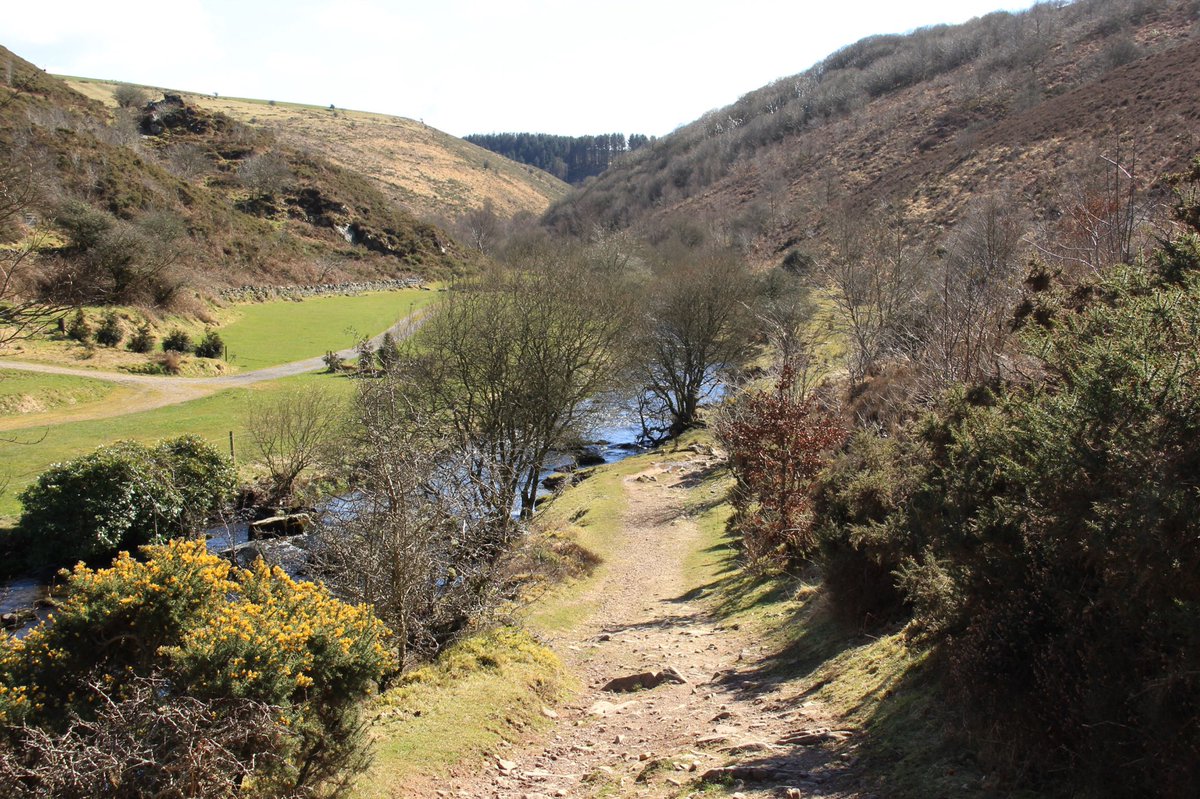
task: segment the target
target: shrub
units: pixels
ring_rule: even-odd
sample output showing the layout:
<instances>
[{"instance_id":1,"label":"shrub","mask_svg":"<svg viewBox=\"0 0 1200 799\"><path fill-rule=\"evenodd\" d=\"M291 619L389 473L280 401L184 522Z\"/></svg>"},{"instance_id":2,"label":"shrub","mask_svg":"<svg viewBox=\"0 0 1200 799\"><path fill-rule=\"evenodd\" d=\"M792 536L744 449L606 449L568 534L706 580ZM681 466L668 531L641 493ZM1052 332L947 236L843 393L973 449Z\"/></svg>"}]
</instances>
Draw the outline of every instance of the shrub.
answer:
<instances>
[{"instance_id":1,"label":"shrub","mask_svg":"<svg viewBox=\"0 0 1200 799\"><path fill-rule=\"evenodd\" d=\"M82 309L77 309L75 314L66 331L69 338L83 344L87 344L91 342L93 334L92 329Z\"/></svg>"},{"instance_id":2,"label":"shrub","mask_svg":"<svg viewBox=\"0 0 1200 799\"><path fill-rule=\"evenodd\" d=\"M180 373L182 365L182 356L180 352L173 350L167 350L160 354L155 363L155 367L158 373L172 375L176 375Z\"/></svg>"},{"instance_id":3,"label":"shrub","mask_svg":"<svg viewBox=\"0 0 1200 799\"><path fill-rule=\"evenodd\" d=\"M34 545L30 556L37 565L110 557L114 552L190 532L223 506L233 493L234 473L230 464L208 444L192 435L162 442L153 449L128 441L102 447L87 455L51 467L19 495L24 507L20 523Z\"/></svg>"},{"instance_id":4,"label":"shrub","mask_svg":"<svg viewBox=\"0 0 1200 799\"><path fill-rule=\"evenodd\" d=\"M817 407L811 398L803 398L793 391L794 375L788 366L772 391L750 391L736 400L717 424L717 434L729 450L731 469L738 482L732 500L746 558L752 563L763 564L808 559L815 551L809 490L830 450L845 436L840 424Z\"/></svg>"},{"instance_id":5,"label":"shrub","mask_svg":"<svg viewBox=\"0 0 1200 799\"><path fill-rule=\"evenodd\" d=\"M339 373L344 369L345 360L337 352L330 350L322 357L328 373Z\"/></svg>"},{"instance_id":6,"label":"shrub","mask_svg":"<svg viewBox=\"0 0 1200 799\"><path fill-rule=\"evenodd\" d=\"M906 571L905 582L946 637L941 645L955 686L993 743L993 754L1046 774L1067 772L1086 789L1105 795L1185 796L1200 793L1200 678L1193 665L1200 661L1200 526L1200 358L1200 261L1184 272L1173 263L1168 284L1145 267L1121 267L1094 289L1098 302L1032 334L1048 377L1046 386L1008 392L993 406L971 408L947 428L945 463L930 472L924 492L941 513L926 528L931 551Z\"/></svg>"},{"instance_id":7,"label":"shrub","mask_svg":"<svg viewBox=\"0 0 1200 799\"><path fill-rule=\"evenodd\" d=\"M883 622L896 617L906 606L906 598L897 583L897 572L914 552L915 544L905 509L923 474L922 449L908 438L883 438L870 431L859 431L821 473L814 486L813 513L819 521L817 528L823 583L836 614L858 625Z\"/></svg>"},{"instance_id":8,"label":"shrub","mask_svg":"<svg viewBox=\"0 0 1200 799\"><path fill-rule=\"evenodd\" d=\"M185 331L178 328L173 328L164 338L162 342L162 348L164 352L171 351L182 353L191 353L194 348L192 341Z\"/></svg>"},{"instance_id":9,"label":"shrub","mask_svg":"<svg viewBox=\"0 0 1200 799\"><path fill-rule=\"evenodd\" d=\"M139 326L130 340L128 346L131 351L136 353L145 354L149 353L153 350L155 343L155 338L148 323L144 323Z\"/></svg>"},{"instance_id":10,"label":"shrub","mask_svg":"<svg viewBox=\"0 0 1200 799\"><path fill-rule=\"evenodd\" d=\"M315 583L299 583L261 561L244 571L207 552L202 538L146 548L141 562L124 553L108 568L93 571L79 564L68 577L68 596L52 618L20 640L0 640L0 723L23 724L56 733L70 728L69 718L97 719L97 701L103 694L119 702L137 701L141 680L157 678L156 701L169 705L196 700L207 704L224 720L251 702L275 708L282 727L234 754L252 769L255 795L272 796L324 782L361 763L362 739L358 710L361 699L394 665L382 643L387 629L367 611L334 600ZM155 768L129 775L135 781L149 779ZM274 748L265 752L254 748L268 743Z\"/></svg>"},{"instance_id":11,"label":"shrub","mask_svg":"<svg viewBox=\"0 0 1200 799\"><path fill-rule=\"evenodd\" d=\"M118 317L113 311L105 315L103 324L97 332L95 337L97 342L104 346L111 347L115 347L122 341L124 334Z\"/></svg>"},{"instance_id":12,"label":"shrub","mask_svg":"<svg viewBox=\"0 0 1200 799\"><path fill-rule=\"evenodd\" d=\"M148 103L149 95L145 90L139 87L127 84L121 84L114 89L113 96L120 108L140 108Z\"/></svg>"},{"instance_id":13,"label":"shrub","mask_svg":"<svg viewBox=\"0 0 1200 799\"><path fill-rule=\"evenodd\" d=\"M195 353L198 357L214 359L218 359L222 357L224 350L224 344L218 332L214 329L208 329L201 340L196 346Z\"/></svg>"}]
</instances>

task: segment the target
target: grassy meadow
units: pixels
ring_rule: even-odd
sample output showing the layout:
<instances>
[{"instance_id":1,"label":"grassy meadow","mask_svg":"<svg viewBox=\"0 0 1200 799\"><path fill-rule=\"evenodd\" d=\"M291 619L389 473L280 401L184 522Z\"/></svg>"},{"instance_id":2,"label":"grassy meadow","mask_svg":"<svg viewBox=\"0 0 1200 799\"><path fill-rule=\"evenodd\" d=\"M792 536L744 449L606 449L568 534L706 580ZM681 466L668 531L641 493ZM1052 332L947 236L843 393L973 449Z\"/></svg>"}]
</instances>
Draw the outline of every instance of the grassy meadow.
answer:
<instances>
[{"instance_id":1,"label":"grassy meadow","mask_svg":"<svg viewBox=\"0 0 1200 799\"><path fill-rule=\"evenodd\" d=\"M219 328L232 362L241 371L259 369L322 355L327 351L352 347L360 338L373 336L435 300L439 294L435 291L413 289L404 291L374 292L350 296L315 297L296 302L286 300L234 306L233 320Z\"/></svg>"}]
</instances>

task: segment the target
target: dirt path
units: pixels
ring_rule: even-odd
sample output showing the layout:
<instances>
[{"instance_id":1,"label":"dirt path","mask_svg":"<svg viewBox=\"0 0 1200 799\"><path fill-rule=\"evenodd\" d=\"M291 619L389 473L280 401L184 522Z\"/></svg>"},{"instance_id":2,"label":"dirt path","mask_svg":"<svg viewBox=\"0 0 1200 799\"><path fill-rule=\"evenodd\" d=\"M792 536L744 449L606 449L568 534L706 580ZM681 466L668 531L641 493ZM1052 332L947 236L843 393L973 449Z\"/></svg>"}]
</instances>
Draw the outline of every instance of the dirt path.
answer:
<instances>
[{"instance_id":1,"label":"dirt path","mask_svg":"<svg viewBox=\"0 0 1200 799\"><path fill-rule=\"evenodd\" d=\"M33 414L0 419L0 431L17 430L62 423L114 417L191 401L226 389L247 387L259 383L318 371L325 368L324 355L248 372L224 376L193 378L133 374L82 369L43 363L17 361L0 357L0 369L6 369L89 378L113 383L132 390L117 401L101 401L70 409L58 409L42 414ZM402 320L369 340L376 347L389 331L398 341L411 336L420 326L425 312L421 311ZM357 357L357 348L347 348L336 353L344 359Z\"/></svg>"},{"instance_id":2,"label":"dirt path","mask_svg":"<svg viewBox=\"0 0 1200 799\"><path fill-rule=\"evenodd\" d=\"M578 628L550 643L585 687L568 706L558 709L552 730L526 745L498 751L477 774L465 769L423 796L499 797L688 796L703 789L702 776L727 784L735 795L853 797L853 740L828 730L837 726L818 706L793 695L761 673L764 653L750 635L711 617L683 573L685 558L699 544L697 526L684 515L681 500L687 481L713 462L703 457L684 463L660 463L623 481L629 502L624 520L626 540L591 593L599 609ZM668 682L647 690L616 692L604 688L614 678L667 669L673 667L686 682ZM722 780L713 769L731 767Z\"/></svg>"}]
</instances>

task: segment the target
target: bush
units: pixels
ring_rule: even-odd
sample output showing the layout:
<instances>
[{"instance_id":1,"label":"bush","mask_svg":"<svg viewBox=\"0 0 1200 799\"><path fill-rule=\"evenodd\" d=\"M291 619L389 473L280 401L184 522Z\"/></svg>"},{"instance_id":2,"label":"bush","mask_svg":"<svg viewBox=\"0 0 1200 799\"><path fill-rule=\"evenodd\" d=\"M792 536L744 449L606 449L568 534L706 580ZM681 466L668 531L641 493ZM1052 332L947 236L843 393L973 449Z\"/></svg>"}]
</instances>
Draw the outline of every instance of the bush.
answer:
<instances>
[{"instance_id":1,"label":"bush","mask_svg":"<svg viewBox=\"0 0 1200 799\"><path fill-rule=\"evenodd\" d=\"M113 92L113 96L120 108L140 108L146 105L149 99L148 93L143 89L139 87L127 84L121 84L116 87Z\"/></svg>"},{"instance_id":2,"label":"bush","mask_svg":"<svg viewBox=\"0 0 1200 799\"><path fill-rule=\"evenodd\" d=\"M146 548L142 563L123 553L110 568L93 571L79 564L68 577L68 597L49 620L20 640L5 638L0 643L0 726L23 724L57 734L70 729L70 718L97 719L97 700L103 695L120 702L136 701L145 679L157 679L154 701L169 705L199 700L226 720L249 702L275 708L281 726L236 752L236 760L252 769L255 795L274 796L306 786L313 787L363 763L359 703L372 686L391 672L394 664L382 644L387 629L365 609L337 602L319 584L297 582L261 561L244 571L207 552L204 541L199 539ZM159 772L149 768L129 774L135 785Z\"/></svg>"},{"instance_id":3,"label":"bush","mask_svg":"<svg viewBox=\"0 0 1200 799\"><path fill-rule=\"evenodd\" d=\"M92 329L82 309L77 309L73 318L66 331L69 338L83 344L87 344L91 342L93 334Z\"/></svg>"},{"instance_id":4,"label":"bush","mask_svg":"<svg viewBox=\"0 0 1200 799\"><path fill-rule=\"evenodd\" d=\"M162 348L163 352L172 351L185 354L193 352L194 346L189 336L182 330L178 328L173 328L164 338L162 342Z\"/></svg>"},{"instance_id":5,"label":"bush","mask_svg":"<svg viewBox=\"0 0 1200 799\"><path fill-rule=\"evenodd\" d=\"M24 509L19 523L34 545L30 557L38 566L109 557L117 551L191 532L227 503L234 489L234 468L207 443L191 435L162 442L153 449L128 441L102 447L90 454L51 467L19 495Z\"/></svg>"},{"instance_id":6,"label":"bush","mask_svg":"<svg viewBox=\"0 0 1200 799\"><path fill-rule=\"evenodd\" d=\"M344 369L345 360L337 352L330 350L322 357L328 373L339 373Z\"/></svg>"},{"instance_id":7,"label":"bush","mask_svg":"<svg viewBox=\"0 0 1200 799\"><path fill-rule=\"evenodd\" d=\"M198 357L214 359L218 359L222 357L224 350L224 344L218 332L214 329L208 329L201 340L196 346L195 353Z\"/></svg>"},{"instance_id":8,"label":"bush","mask_svg":"<svg viewBox=\"0 0 1200 799\"><path fill-rule=\"evenodd\" d=\"M1093 289L1099 301L1032 335L1048 376L1046 386L1010 391L993 406L970 408L947 427L945 462L931 471L923 491L940 514L925 526L930 552L906 570L905 582L930 619L947 634L941 645L955 686L993 743L993 755L1044 774L1068 772L1080 787L1096 795L1186 796L1200 794L1200 675L1195 670L1200 653L1200 499L1200 261L1184 272L1173 262L1168 283L1145 267L1123 267Z\"/></svg>"},{"instance_id":9,"label":"bush","mask_svg":"<svg viewBox=\"0 0 1200 799\"><path fill-rule=\"evenodd\" d=\"M738 483L733 493L734 521L741 535L745 557L753 564L786 563L810 558L815 550L809 489L831 450L845 435L838 422L820 410L811 399L798 396L793 390L794 375L790 367L785 369L773 391L750 391L733 402L715 427L718 435L729 450L730 467Z\"/></svg>"},{"instance_id":10,"label":"bush","mask_svg":"<svg viewBox=\"0 0 1200 799\"><path fill-rule=\"evenodd\" d=\"M103 346L111 347L115 347L122 341L124 334L118 317L113 311L105 315L103 324L96 333L96 341Z\"/></svg>"},{"instance_id":11,"label":"bush","mask_svg":"<svg viewBox=\"0 0 1200 799\"><path fill-rule=\"evenodd\" d=\"M153 349L156 341L154 336L148 323L144 323L138 327L127 347L133 352L143 354L150 353Z\"/></svg>"},{"instance_id":12,"label":"bush","mask_svg":"<svg viewBox=\"0 0 1200 799\"><path fill-rule=\"evenodd\" d=\"M855 624L876 624L898 617L906 606L906 598L897 583L897 572L916 551L906 510L924 471L919 445L905 438L883 438L869 431L859 431L823 471L814 486L813 513L819 521L817 528L823 583L836 614Z\"/></svg>"}]
</instances>

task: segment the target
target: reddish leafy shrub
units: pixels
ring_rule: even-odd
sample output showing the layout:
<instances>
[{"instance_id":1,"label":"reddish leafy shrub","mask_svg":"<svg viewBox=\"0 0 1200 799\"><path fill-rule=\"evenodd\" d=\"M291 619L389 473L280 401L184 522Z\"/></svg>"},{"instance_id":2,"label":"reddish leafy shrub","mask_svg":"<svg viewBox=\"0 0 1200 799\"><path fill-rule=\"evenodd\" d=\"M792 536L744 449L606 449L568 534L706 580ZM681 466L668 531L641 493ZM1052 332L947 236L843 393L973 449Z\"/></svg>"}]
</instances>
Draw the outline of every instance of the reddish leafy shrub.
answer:
<instances>
[{"instance_id":1,"label":"reddish leafy shrub","mask_svg":"<svg viewBox=\"0 0 1200 799\"><path fill-rule=\"evenodd\" d=\"M731 404L716 425L716 432L729 451L731 468L738 482L732 498L735 511L734 522L740 531L746 559L754 565L780 564L809 558L817 547L812 524L810 488L832 450L847 434L838 421L794 390L794 373L786 367L773 390L747 392Z\"/></svg>"}]
</instances>

